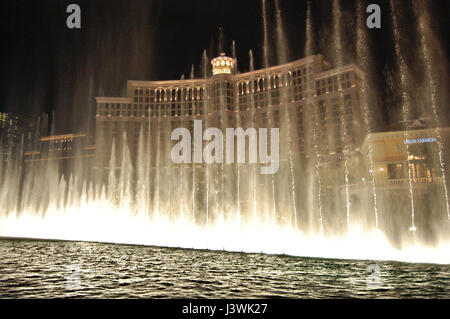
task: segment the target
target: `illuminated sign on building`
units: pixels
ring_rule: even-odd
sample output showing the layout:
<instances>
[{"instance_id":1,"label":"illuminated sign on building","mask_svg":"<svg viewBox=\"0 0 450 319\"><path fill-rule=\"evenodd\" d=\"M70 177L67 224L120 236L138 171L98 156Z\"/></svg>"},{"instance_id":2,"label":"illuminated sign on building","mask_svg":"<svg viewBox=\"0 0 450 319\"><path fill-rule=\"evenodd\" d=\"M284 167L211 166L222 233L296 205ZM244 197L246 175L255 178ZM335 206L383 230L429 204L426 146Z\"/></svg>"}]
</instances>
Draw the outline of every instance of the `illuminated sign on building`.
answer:
<instances>
[{"instance_id":1,"label":"illuminated sign on building","mask_svg":"<svg viewBox=\"0 0 450 319\"><path fill-rule=\"evenodd\" d=\"M408 139L404 140L404 144L411 144L424 143L428 143L437 142L437 138L435 137L430 137L426 138L410 139Z\"/></svg>"},{"instance_id":2,"label":"illuminated sign on building","mask_svg":"<svg viewBox=\"0 0 450 319\"><path fill-rule=\"evenodd\" d=\"M213 75L220 74L231 74L231 69L229 68L214 68L213 71Z\"/></svg>"}]
</instances>

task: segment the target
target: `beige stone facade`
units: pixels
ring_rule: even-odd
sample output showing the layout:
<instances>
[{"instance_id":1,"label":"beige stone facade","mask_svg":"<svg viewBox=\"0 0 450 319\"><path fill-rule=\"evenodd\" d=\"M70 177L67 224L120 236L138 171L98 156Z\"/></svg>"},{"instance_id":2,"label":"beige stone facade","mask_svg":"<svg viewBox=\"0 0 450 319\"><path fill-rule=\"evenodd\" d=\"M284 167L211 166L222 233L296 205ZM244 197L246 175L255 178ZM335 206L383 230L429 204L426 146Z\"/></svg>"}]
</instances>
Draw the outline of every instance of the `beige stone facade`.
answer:
<instances>
[{"instance_id":1,"label":"beige stone facade","mask_svg":"<svg viewBox=\"0 0 450 319\"><path fill-rule=\"evenodd\" d=\"M227 72L223 72L219 69L209 78L166 81L127 81L127 97L97 97L96 127L97 145L96 149L104 159L102 165L108 166L109 150L114 139L119 148L125 131L132 160L136 159L141 129L145 136L150 136L155 153L159 143L159 153L168 151L171 130L178 127L192 128L194 119L202 119L207 127L240 127L245 128L280 127L280 159L285 159L289 150L293 158L310 157L315 150L313 145L319 145L318 151L323 157L335 158L340 157L345 145L349 145L350 150L358 150L365 134L360 103L360 91L365 75L355 64L347 65L337 68L329 68L322 55L315 55L286 64L234 75L232 59L222 56L213 60L213 67L219 68L221 58L229 59L222 64L229 63Z\"/></svg>"}]
</instances>

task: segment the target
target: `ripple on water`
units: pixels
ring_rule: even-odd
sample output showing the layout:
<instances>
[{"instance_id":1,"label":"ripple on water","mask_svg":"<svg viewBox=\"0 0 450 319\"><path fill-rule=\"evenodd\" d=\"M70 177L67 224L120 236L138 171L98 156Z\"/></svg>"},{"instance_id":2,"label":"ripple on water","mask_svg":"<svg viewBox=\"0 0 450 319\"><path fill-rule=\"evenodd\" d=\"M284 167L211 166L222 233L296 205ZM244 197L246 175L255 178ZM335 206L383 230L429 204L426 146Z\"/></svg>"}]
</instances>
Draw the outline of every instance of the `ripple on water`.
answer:
<instances>
[{"instance_id":1,"label":"ripple on water","mask_svg":"<svg viewBox=\"0 0 450 319\"><path fill-rule=\"evenodd\" d=\"M417 298L450 298L450 265L412 264L395 262L356 261L222 252L94 243L2 239L0 245L0 298L50 298L54 297L79 298L285 298ZM367 267L376 263L380 269L378 284L371 287Z\"/></svg>"}]
</instances>

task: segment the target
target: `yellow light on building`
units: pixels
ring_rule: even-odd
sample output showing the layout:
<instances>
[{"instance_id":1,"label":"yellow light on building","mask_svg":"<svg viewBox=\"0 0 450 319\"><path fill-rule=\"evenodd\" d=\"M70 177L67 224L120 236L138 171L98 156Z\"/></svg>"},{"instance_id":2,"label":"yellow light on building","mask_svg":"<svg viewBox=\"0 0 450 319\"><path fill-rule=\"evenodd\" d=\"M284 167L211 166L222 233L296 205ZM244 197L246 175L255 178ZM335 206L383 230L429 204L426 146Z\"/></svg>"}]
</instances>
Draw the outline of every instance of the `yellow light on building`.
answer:
<instances>
[{"instance_id":1,"label":"yellow light on building","mask_svg":"<svg viewBox=\"0 0 450 319\"><path fill-rule=\"evenodd\" d=\"M211 61L213 75L222 74L231 74L233 73L234 65L234 59L228 57L223 53L221 53L221 55Z\"/></svg>"}]
</instances>

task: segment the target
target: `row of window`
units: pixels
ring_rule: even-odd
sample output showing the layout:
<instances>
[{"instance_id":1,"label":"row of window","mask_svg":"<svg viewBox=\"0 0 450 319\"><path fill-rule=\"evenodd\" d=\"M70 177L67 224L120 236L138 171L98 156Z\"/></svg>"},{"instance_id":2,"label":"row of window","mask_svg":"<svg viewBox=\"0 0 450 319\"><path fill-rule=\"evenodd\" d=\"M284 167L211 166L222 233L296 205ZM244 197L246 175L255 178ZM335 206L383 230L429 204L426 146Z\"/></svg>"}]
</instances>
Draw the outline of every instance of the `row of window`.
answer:
<instances>
[{"instance_id":1,"label":"row of window","mask_svg":"<svg viewBox=\"0 0 450 319\"><path fill-rule=\"evenodd\" d=\"M189 103L185 105L182 105L178 103L149 105L133 104L133 108L131 104L107 104L99 104L98 109L98 114L106 116L116 116L135 117L142 116L146 117L173 116L184 116L203 115L204 103ZM351 97L349 94L344 96L344 109L343 114L346 118L346 121L351 121L353 114ZM336 126L338 125L339 121L340 107L337 103L337 98L331 100L332 106L330 110L330 115L332 116ZM319 116L324 122L326 118L326 101L324 100L319 102ZM255 105L257 109L268 106L269 101L265 100L255 101ZM243 111L248 109L245 101L241 101L239 110ZM229 111L234 111L233 105L229 100L226 109ZM279 96L274 95L272 101L274 105L279 102ZM213 106L213 111L220 111L220 103L218 103Z\"/></svg>"},{"instance_id":2,"label":"row of window","mask_svg":"<svg viewBox=\"0 0 450 319\"><path fill-rule=\"evenodd\" d=\"M193 88L173 88L165 89L161 88L153 89L134 89L134 102L151 102L174 101L182 101L203 100L205 97L206 87L197 87Z\"/></svg>"},{"instance_id":3,"label":"row of window","mask_svg":"<svg viewBox=\"0 0 450 319\"><path fill-rule=\"evenodd\" d=\"M246 81L240 82L238 84L238 95L247 95L251 93L255 93L268 90L295 85L302 77L306 80L313 80L313 69L312 64L295 69L294 71L283 72L280 74L273 74L268 77L263 77Z\"/></svg>"},{"instance_id":4,"label":"row of window","mask_svg":"<svg viewBox=\"0 0 450 319\"><path fill-rule=\"evenodd\" d=\"M256 93L252 98L245 96L240 96L238 100L238 107L234 107L232 91L227 88L226 91L219 91L220 93L215 96L213 111L219 111L222 104L228 111L234 111L238 109L242 111L250 110L249 102L255 105L256 108L266 107L270 105L279 105L281 102L281 92L277 90L272 91L268 96L268 93ZM312 92L303 94L302 86L296 86L288 90L286 95L283 95L283 102L297 102L308 98L312 98L313 96ZM140 112L128 112L108 111L108 108L114 109L121 106L113 104L110 106L109 104L103 105L101 103L99 111L102 115L105 108L106 115L111 115L138 116L142 114L136 115ZM152 98L144 97L135 97L134 99L135 103L142 104L152 100ZM325 87L320 87L316 93L321 94L329 92L325 90ZM173 109L178 104L177 108L181 108L180 103L175 104L171 103ZM180 116L181 111L176 112L174 110L171 114ZM346 74L345 78L350 77L349 73ZM334 81L331 77L328 80ZM132 104L128 104L129 109ZM347 84L343 83L346 88ZM145 108L149 108L147 104ZM228 82L227 85L231 85ZM351 86L350 82L348 86ZM152 107L155 104L151 104ZM171 115L170 113L165 115Z\"/></svg>"},{"instance_id":5,"label":"row of window","mask_svg":"<svg viewBox=\"0 0 450 319\"><path fill-rule=\"evenodd\" d=\"M347 72L340 75L331 76L327 79L317 80L315 84L316 90L316 95L322 95L324 94L338 91L340 89L346 89L351 87L352 83L351 72Z\"/></svg>"}]
</instances>

